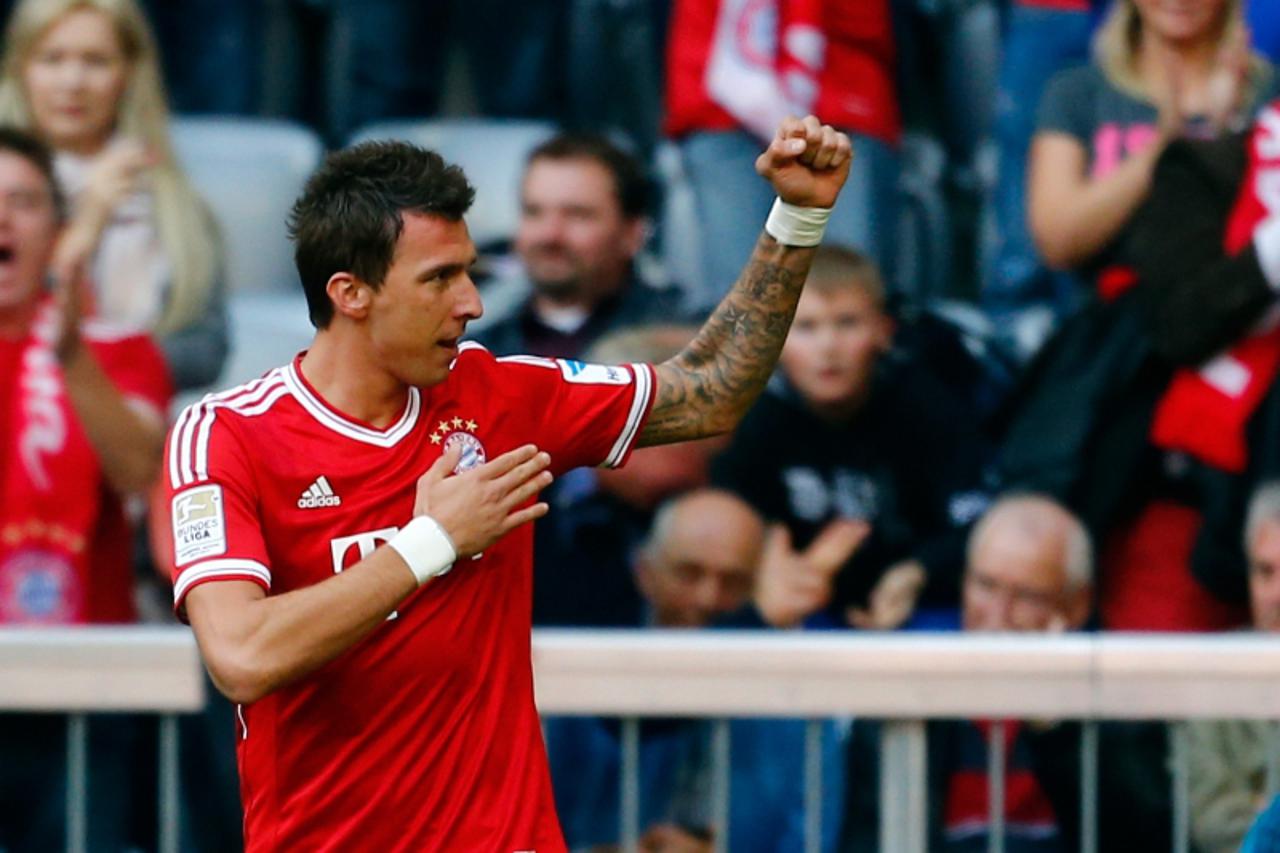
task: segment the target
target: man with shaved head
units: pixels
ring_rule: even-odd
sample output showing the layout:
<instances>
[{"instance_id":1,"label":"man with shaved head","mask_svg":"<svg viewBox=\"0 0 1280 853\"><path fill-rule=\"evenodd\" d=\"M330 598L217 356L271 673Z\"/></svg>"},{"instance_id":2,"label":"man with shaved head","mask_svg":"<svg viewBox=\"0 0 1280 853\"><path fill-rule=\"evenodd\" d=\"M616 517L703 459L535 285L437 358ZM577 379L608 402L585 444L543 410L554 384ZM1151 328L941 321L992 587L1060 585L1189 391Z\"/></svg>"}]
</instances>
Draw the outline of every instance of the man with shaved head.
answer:
<instances>
[{"instance_id":1,"label":"man with shaved head","mask_svg":"<svg viewBox=\"0 0 1280 853\"><path fill-rule=\"evenodd\" d=\"M758 513L731 492L699 488L667 501L658 509L651 528L634 561L635 581L647 605L645 624L650 628L685 630L711 627L737 616L751 601L764 539L764 525ZM736 719L730 725L732 759L728 849L743 853L798 849L802 847L804 722ZM712 851L709 730L704 720L647 721L641 728L639 783L643 850ZM613 844L618 841L620 747L616 722L589 718L547 719L546 734L556 800L570 849ZM841 747L831 725L824 736L824 824L827 828L824 850L835 849L841 793Z\"/></svg>"},{"instance_id":2,"label":"man with shaved head","mask_svg":"<svg viewBox=\"0 0 1280 853\"><path fill-rule=\"evenodd\" d=\"M755 511L738 497L726 492L708 489L696 491L669 502L656 515L650 536L639 556L636 568L637 584L652 608L652 622L657 627L682 628L705 627L720 617L741 609L749 600L763 540L763 523Z\"/></svg>"}]
</instances>

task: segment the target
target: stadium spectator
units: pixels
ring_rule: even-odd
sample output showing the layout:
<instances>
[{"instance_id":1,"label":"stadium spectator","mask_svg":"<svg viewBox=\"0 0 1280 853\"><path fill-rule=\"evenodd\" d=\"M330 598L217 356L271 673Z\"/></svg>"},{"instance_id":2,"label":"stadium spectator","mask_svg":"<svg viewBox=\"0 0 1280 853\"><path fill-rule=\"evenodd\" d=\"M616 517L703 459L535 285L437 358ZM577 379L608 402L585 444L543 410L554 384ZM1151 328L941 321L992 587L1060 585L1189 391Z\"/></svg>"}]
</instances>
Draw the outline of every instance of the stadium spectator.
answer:
<instances>
[{"instance_id":1,"label":"stadium spectator","mask_svg":"<svg viewBox=\"0 0 1280 853\"><path fill-rule=\"evenodd\" d=\"M567 30L565 120L570 127L616 130L635 142L638 151L647 161L661 136L663 56L665 52L670 4L667 0L568 0Z\"/></svg>"},{"instance_id":2,"label":"stadium spectator","mask_svg":"<svg viewBox=\"0 0 1280 853\"><path fill-rule=\"evenodd\" d=\"M784 525L787 538L769 551L782 562L796 562L834 523L839 531L850 521L866 522L871 533L847 562L841 558L826 591L810 587L811 601L819 607L831 600L840 604L867 603L850 611L849 619L860 627L885 629L899 626L912 617L918 598L932 607L956 608L966 528L986 506L983 472L986 450L974 416L919 364L889 357L895 328L884 306L884 286L873 264L847 248L824 247L818 252L780 361L782 371L741 424L728 449L712 463L712 482L744 497L766 518ZM855 536L835 531L819 551L839 555ZM792 611L788 616L764 613L773 624L796 624L809 614Z\"/></svg>"},{"instance_id":3,"label":"stadium spectator","mask_svg":"<svg viewBox=\"0 0 1280 853\"><path fill-rule=\"evenodd\" d=\"M1158 453L1134 476L1146 500L1133 523L1110 542L1103 591L1104 618L1117 628L1222 629L1242 624L1247 572L1239 544L1251 485L1280 475L1280 463L1271 451L1280 419L1280 330L1271 315L1280 281L1280 211L1267 187L1280 175L1280 104L1264 108L1252 130L1209 141L1184 141L1171 146L1158 164L1152 196L1135 221L1132 252L1141 284L1138 290L1149 318L1151 346L1164 362L1175 367L1155 403L1148 437ZM1153 598L1152 585L1163 593Z\"/></svg>"},{"instance_id":4,"label":"stadium spectator","mask_svg":"<svg viewBox=\"0 0 1280 853\"><path fill-rule=\"evenodd\" d=\"M1001 12L1006 0L889 0L893 15L899 100L905 126L913 135L911 150L904 158L904 190L912 199L911 206L932 204L931 196L944 203L946 216L921 234L927 247L923 254L942 256L923 260L914 258L906 247L899 247L895 281L906 292L928 297L972 300L977 296L978 244L983 196L993 176L986 143L992 131L1002 47ZM933 227L945 227L945 234L932 237Z\"/></svg>"},{"instance_id":5,"label":"stadium spectator","mask_svg":"<svg viewBox=\"0 0 1280 853\"><path fill-rule=\"evenodd\" d=\"M1092 578L1092 550L1088 534L1078 519L1050 498L1031 494L1009 494L999 499L974 528L969 543L963 590L963 629L968 632L1053 633L1082 630L1089 615ZM1006 751L1004 821L1005 849L1024 853L1079 850L1080 806L1080 726L1062 721L1003 721ZM1160 850L1170 847L1169 779L1163 767L1164 747L1162 729L1111 722L1101 725L1098 802L1100 851ZM977 851L988 849L989 819L987 748L992 720L934 721L927 726L929 851ZM844 851L875 851L879 842L878 727L873 723L854 722L850 751Z\"/></svg>"},{"instance_id":6,"label":"stadium spectator","mask_svg":"<svg viewBox=\"0 0 1280 853\"><path fill-rule=\"evenodd\" d=\"M534 531L534 624L544 626L630 627L640 624L643 604L631 571L636 552L649 531L655 509L663 502L707 483L710 457L725 445L723 437L678 444L638 448L633 455L633 463L620 469L584 468L566 473L543 495L552 509ZM655 325L609 333L590 348L585 357L589 362L606 364L659 363L677 354L696 335L697 326Z\"/></svg>"},{"instance_id":7,"label":"stadium spectator","mask_svg":"<svg viewBox=\"0 0 1280 853\"><path fill-rule=\"evenodd\" d=\"M677 322L682 319L681 294L676 288L659 288L642 280L635 262L647 235L648 187L642 165L602 135L563 134L539 146L530 155L521 190L521 214L514 245L530 287L527 299L477 333L476 339L498 355L521 353L568 358L578 358L599 336L623 326L657 322Z\"/></svg>"},{"instance_id":8,"label":"stadium spectator","mask_svg":"<svg viewBox=\"0 0 1280 853\"><path fill-rule=\"evenodd\" d=\"M1279 170L1280 109L1266 107L1251 131L1206 140L1184 139L1170 144L1156 165L1150 196L1133 218L1125 248L1137 286L1104 304L1095 302L1063 328L1033 370L1002 450L1007 483L1053 492L1079 512L1100 544L1100 614L1103 627L1125 630L1220 630L1240 626L1246 619L1245 567L1239 541L1251 484L1280 475L1280 462L1272 450L1280 421L1280 333L1271 317L1280 271L1280 236L1270 185Z\"/></svg>"},{"instance_id":9,"label":"stadium spectator","mask_svg":"<svg viewBox=\"0 0 1280 853\"><path fill-rule=\"evenodd\" d=\"M49 154L40 143L16 130L0 129L0 441L6 446L0 456L0 625L64 625L129 622L135 620L130 531L122 507L124 497L146 491L159 471L170 384L162 355L146 336L81 318L82 282L65 255L53 256L64 210ZM0 741L0 848L46 850L62 846L65 725L54 716L9 718ZM126 843L133 729L128 720L93 720L90 725L92 806L88 827L97 849L123 849ZM53 272L56 293L44 293L46 276Z\"/></svg>"},{"instance_id":10,"label":"stadium spectator","mask_svg":"<svg viewBox=\"0 0 1280 853\"><path fill-rule=\"evenodd\" d=\"M646 615L636 625L673 629L701 629L729 619L749 602L763 538L763 522L749 506L729 493L705 489L687 493L664 504L635 563L635 578L646 602ZM740 853L802 849L804 820L803 767L805 724L799 721L737 720L731 722L729 849ZM653 720L641 724L640 761L641 850L708 851L714 849L711 827L709 728L705 720ZM555 793L570 848L616 843L619 829L619 731L616 721L593 718L553 718L545 722ZM834 850L841 797L839 742L831 725L824 730L824 825L828 830L821 849Z\"/></svg>"},{"instance_id":11,"label":"stadium spectator","mask_svg":"<svg viewBox=\"0 0 1280 853\"><path fill-rule=\"evenodd\" d=\"M803 3L676 0L672 13L667 59L665 133L678 141L696 199L703 258L703 281L688 283L695 308L713 307L733 281L742 258L751 252L758 218L766 213L772 198L741 175L783 115L813 113L850 134L856 151L852 178L831 219L828 243L861 246L885 270L891 269L896 221L897 142L900 130L889 0L835 0L823 3Z\"/></svg>"},{"instance_id":12,"label":"stadium spectator","mask_svg":"<svg viewBox=\"0 0 1280 853\"><path fill-rule=\"evenodd\" d=\"M1275 780L1269 779L1268 760L1278 733L1276 722L1267 720L1212 721L1192 720L1187 724L1188 768L1192 839L1200 853L1228 853L1239 850L1251 824L1266 805ZM1249 564L1248 580L1253 630L1269 633L1280 632L1280 482L1274 481L1262 485L1250 500L1244 542Z\"/></svg>"},{"instance_id":13,"label":"stadium spectator","mask_svg":"<svg viewBox=\"0 0 1280 853\"><path fill-rule=\"evenodd\" d=\"M211 215L182 174L168 140L167 115L154 40L135 0L24 0L15 7L6 33L3 76L0 80L0 121L32 130L55 151L58 176L70 200L72 213L64 241L64 250L84 257L94 288L94 312L105 320L151 331L157 337L179 390L213 383L220 372L228 347L219 244Z\"/></svg>"},{"instance_id":14,"label":"stadium spectator","mask_svg":"<svg viewBox=\"0 0 1280 853\"><path fill-rule=\"evenodd\" d=\"M1077 271L1091 279L1103 298L1112 298L1132 284L1134 279L1119 248L1133 215L1149 192L1154 164L1169 141L1185 133L1203 133L1234 124L1265 102L1273 84L1271 68L1262 57L1250 51L1243 20L1242 0L1196 0L1176 7L1153 0L1117 0L1098 32L1093 63L1056 74L1044 93L1030 157L1028 207L1031 232L1044 260L1051 268Z\"/></svg>"},{"instance_id":15,"label":"stadium spectator","mask_svg":"<svg viewBox=\"0 0 1280 853\"><path fill-rule=\"evenodd\" d=\"M1073 454L1065 448L1080 436L1079 460L1057 491L1074 501L1101 544L1100 611L1104 627L1133 630L1219 630L1243 624L1246 572L1238 542L1251 484L1280 475L1280 464L1271 449L1280 421L1280 332L1269 318L1280 277L1280 240L1273 201L1266 188L1280 166L1275 150L1280 110L1268 106L1251 132L1207 141L1183 140L1171 145L1158 163L1151 197L1134 219L1129 250L1140 285L1087 318L1098 327L1075 337L1091 376L1048 372L1039 377L1045 408L1023 423L1022 443L1052 445L1050 469ZM1083 399L1078 390L1095 385L1096 399ZM1064 421L1061 411L1078 413Z\"/></svg>"},{"instance_id":16,"label":"stadium spectator","mask_svg":"<svg viewBox=\"0 0 1280 853\"><path fill-rule=\"evenodd\" d=\"M1046 84L1060 70L1086 61L1096 10L1103 6L1103 0L1014 0L1008 11L999 76L999 88L995 110L995 137L998 173L992 203L995 233L991 264L983 284L983 306L1000 320L1011 320L1042 305L1058 308L1073 284L1043 267L1027 224L1027 161L1038 108ZM1026 349L1033 349L1038 339L1026 343Z\"/></svg>"}]
</instances>

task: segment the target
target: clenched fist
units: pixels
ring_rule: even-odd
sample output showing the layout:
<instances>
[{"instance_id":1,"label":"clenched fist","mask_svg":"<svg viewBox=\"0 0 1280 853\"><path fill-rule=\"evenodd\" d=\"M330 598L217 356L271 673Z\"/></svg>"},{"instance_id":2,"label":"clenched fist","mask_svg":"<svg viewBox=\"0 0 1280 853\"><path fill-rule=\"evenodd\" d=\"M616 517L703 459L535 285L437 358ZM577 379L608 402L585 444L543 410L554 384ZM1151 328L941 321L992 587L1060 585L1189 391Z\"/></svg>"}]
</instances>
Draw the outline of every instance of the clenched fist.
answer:
<instances>
[{"instance_id":1,"label":"clenched fist","mask_svg":"<svg viewBox=\"0 0 1280 853\"><path fill-rule=\"evenodd\" d=\"M802 119L788 118L783 121L769 146L756 160L756 171L770 181L782 201L798 206L829 208L834 206L838 195L848 176L853 155L850 139L811 115Z\"/></svg>"}]
</instances>

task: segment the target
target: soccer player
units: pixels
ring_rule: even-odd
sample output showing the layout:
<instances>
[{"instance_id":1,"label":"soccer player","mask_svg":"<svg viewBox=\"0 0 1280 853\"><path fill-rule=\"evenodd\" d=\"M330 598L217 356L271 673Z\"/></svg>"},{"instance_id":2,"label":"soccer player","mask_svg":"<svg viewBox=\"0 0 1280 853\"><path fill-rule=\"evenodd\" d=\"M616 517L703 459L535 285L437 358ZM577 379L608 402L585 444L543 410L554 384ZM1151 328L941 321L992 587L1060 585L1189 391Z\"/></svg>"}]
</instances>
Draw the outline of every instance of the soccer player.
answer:
<instances>
[{"instance_id":1,"label":"soccer player","mask_svg":"<svg viewBox=\"0 0 1280 853\"><path fill-rule=\"evenodd\" d=\"M558 473L579 465L621 465L633 447L699 438L731 429L763 388L782 346L814 249L849 168L849 139L811 118L786 120L756 165L780 196L742 276L688 348L660 365L603 366L522 356L500 359L460 337L483 309L468 270L477 256L463 219L473 194L462 173L433 154L401 143L371 143L333 154L311 179L291 214L298 268L317 333L308 352L248 385L206 398L183 412L170 434L167 462L175 551L175 608L190 621L213 680L238 705L238 744L247 850L563 851L533 696L530 654L531 521L547 511L535 496Z\"/></svg>"}]
</instances>

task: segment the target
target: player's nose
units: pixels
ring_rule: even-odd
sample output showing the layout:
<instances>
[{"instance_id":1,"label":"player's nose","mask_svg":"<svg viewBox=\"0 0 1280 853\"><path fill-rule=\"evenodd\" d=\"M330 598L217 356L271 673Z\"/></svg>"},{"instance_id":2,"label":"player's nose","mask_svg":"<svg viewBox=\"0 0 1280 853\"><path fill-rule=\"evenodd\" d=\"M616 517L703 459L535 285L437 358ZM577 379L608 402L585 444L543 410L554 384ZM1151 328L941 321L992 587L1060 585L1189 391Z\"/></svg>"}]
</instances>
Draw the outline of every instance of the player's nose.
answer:
<instances>
[{"instance_id":1,"label":"player's nose","mask_svg":"<svg viewBox=\"0 0 1280 853\"><path fill-rule=\"evenodd\" d=\"M454 308L454 317L468 321L478 319L483 315L483 304L477 287L469 274L464 274L464 280L460 283Z\"/></svg>"}]
</instances>

